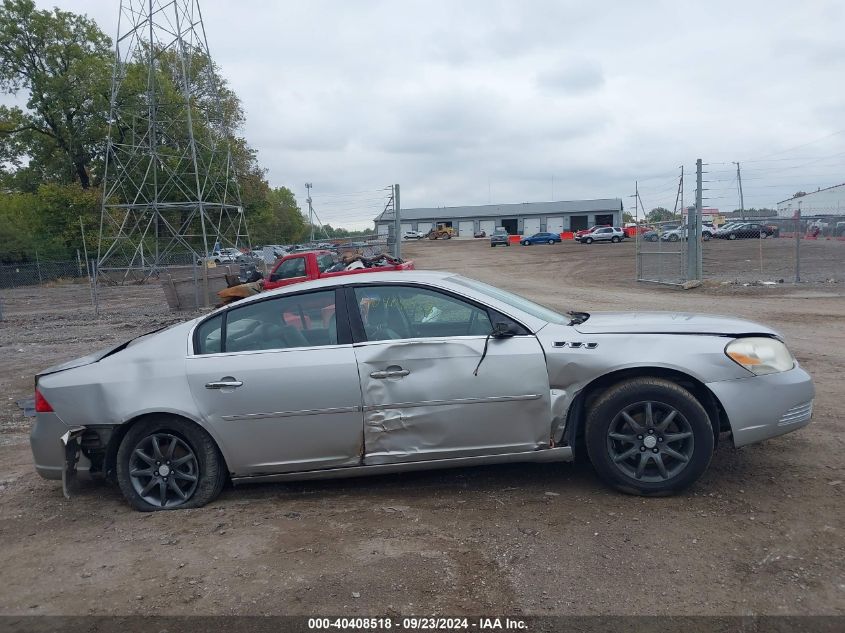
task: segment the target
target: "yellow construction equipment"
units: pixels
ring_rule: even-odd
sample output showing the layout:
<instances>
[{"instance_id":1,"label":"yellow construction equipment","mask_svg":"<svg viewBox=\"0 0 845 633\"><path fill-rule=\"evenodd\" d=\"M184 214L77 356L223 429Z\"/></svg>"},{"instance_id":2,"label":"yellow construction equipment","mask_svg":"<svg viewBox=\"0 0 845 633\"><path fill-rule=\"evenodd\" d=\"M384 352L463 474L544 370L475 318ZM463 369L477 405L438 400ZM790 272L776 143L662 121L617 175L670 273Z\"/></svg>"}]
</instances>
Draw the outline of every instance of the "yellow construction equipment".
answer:
<instances>
[{"instance_id":1,"label":"yellow construction equipment","mask_svg":"<svg viewBox=\"0 0 845 633\"><path fill-rule=\"evenodd\" d=\"M444 239L450 239L454 236L455 232L454 228L450 226L442 225L437 225L437 228L432 228L426 236L429 240Z\"/></svg>"}]
</instances>

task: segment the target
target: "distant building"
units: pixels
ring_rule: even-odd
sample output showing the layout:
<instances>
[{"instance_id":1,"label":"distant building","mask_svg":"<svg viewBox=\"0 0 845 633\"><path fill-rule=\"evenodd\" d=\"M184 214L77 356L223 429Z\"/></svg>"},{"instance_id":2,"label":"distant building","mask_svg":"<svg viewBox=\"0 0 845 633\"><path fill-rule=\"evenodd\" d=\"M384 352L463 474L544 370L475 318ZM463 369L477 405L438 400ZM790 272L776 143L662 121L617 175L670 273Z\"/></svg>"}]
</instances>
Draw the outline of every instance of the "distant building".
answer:
<instances>
[{"instance_id":1,"label":"distant building","mask_svg":"<svg viewBox=\"0 0 845 633\"><path fill-rule=\"evenodd\" d=\"M845 183L787 199L778 203L777 208L778 217L793 217L800 205L802 216L845 216Z\"/></svg>"},{"instance_id":2,"label":"distant building","mask_svg":"<svg viewBox=\"0 0 845 633\"><path fill-rule=\"evenodd\" d=\"M401 232L412 230L427 231L436 225L450 226L457 230L459 237L472 237L475 232L484 230L489 236L496 227L502 226L511 234L529 235L539 232L553 232L576 231L596 225L622 226L622 199L604 199L449 207L400 209ZM387 210L375 218L378 233L387 233L394 219L392 210Z\"/></svg>"}]
</instances>

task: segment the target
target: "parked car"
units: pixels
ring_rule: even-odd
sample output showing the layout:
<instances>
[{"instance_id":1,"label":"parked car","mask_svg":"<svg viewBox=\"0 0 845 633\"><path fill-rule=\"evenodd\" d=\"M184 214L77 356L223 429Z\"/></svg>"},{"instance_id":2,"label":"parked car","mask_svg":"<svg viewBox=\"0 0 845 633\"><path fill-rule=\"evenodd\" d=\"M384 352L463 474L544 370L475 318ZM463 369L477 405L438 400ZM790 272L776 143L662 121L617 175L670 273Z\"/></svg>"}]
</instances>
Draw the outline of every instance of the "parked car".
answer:
<instances>
[{"instance_id":1,"label":"parked car","mask_svg":"<svg viewBox=\"0 0 845 633\"><path fill-rule=\"evenodd\" d=\"M383 272L391 270L414 270L414 261L409 261L404 262L400 260L391 263L392 257L379 266L369 267L362 266L357 268L329 271L338 264L339 258L334 252L325 250L318 250L301 253L294 253L278 260L264 283L264 290L270 290L284 286L327 277L374 272Z\"/></svg>"},{"instance_id":2,"label":"parked car","mask_svg":"<svg viewBox=\"0 0 845 633\"><path fill-rule=\"evenodd\" d=\"M509 234L505 229L501 227L497 227L491 235L490 240L490 244L492 248L498 245L510 246Z\"/></svg>"},{"instance_id":3,"label":"parked car","mask_svg":"<svg viewBox=\"0 0 845 633\"><path fill-rule=\"evenodd\" d=\"M486 231L482 230L479 230L474 232L473 237L476 238L483 238L487 237Z\"/></svg>"},{"instance_id":4,"label":"parked car","mask_svg":"<svg viewBox=\"0 0 845 633\"><path fill-rule=\"evenodd\" d=\"M673 242L687 239L688 235L688 227L684 225L680 227L666 231L662 234L660 239L664 241L669 241ZM703 241L709 241L713 236L715 231L711 228L702 225L701 235Z\"/></svg>"},{"instance_id":5,"label":"parked car","mask_svg":"<svg viewBox=\"0 0 845 633\"><path fill-rule=\"evenodd\" d=\"M575 232L574 237L576 241L588 234L592 233L598 229L607 227L610 225L597 225L587 229L583 229Z\"/></svg>"},{"instance_id":6,"label":"parked car","mask_svg":"<svg viewBox=\"0 0 845 633\"><path fill-rule=\"evenodd\" d=\"M561 242L561 238L559 234L546 232L541 232L530 236L522 238L520 243L524 246L527 246L535 244L552 244Z\"/></svg>"},{"instance_id":7,"label":"parked car","mask_svg":"<svg viewBox=\"0 0 845 633\"><path fill-rule=\"evenodd\" d=\"M625 239L625 233L620 227L598 227L592 231L574 239L583 244L591 244L594 242L609 242L618 243Z\"/></svg>"},{"instance_id":8,"label":"parked car","mask_svg":"<svg viewBox=\"0 0 845 633\"><path fill-rule=\"evenodd\" d=\"M774 235L774 230L770 227L760 223L751 222L733 224L733 226L724 228L715 233L714 237L731 240L751 238L765 238Z\"/></svg>"},{"instance_id":9,"label":"parked car","mask_svg":"<svg viewBox=\"0 0 845 633\"><path fill-rule=\"evenodd\" d=\"M36 419L30 438L36 472L72 490L78 476L113 478L130 504L140 511L199 507L215 499L227 480L239 483L328 478L491 463L568 461L583 453L606 483L626 493L655 496L676 493L694 483L706 471L720 432L730 432L733 446L742 446L793 431L811 422L814 385L775 330L747 320L697 314L556 312L506 291L447 272L413 271L326 278L250 297L213 312L39 372L35 386Z\"/></svg>"},{"instance_id":10,"label":"parked car","mask_svg":"<svg viewBox=\"0 0 845 633\"><path fill-rule=\"evenodd\" d=\"M411 230L403 232L402 239L407 240L419 240L424 238L427 234L420 231Z\"/></svg>"},{"instance_id":11,"label":"parked car","mask_svg":"<svg viewBox=\"0 0 845 633\"><path fill-rule=\"evenodd\" d=\"M215 250L204 258L197 258L197 265L202 265L204 261L207 262L213 262L216 264L236 262L242 254L241 250L236 248L221 248L223 249Z\"/></svg>"}]
</instances>

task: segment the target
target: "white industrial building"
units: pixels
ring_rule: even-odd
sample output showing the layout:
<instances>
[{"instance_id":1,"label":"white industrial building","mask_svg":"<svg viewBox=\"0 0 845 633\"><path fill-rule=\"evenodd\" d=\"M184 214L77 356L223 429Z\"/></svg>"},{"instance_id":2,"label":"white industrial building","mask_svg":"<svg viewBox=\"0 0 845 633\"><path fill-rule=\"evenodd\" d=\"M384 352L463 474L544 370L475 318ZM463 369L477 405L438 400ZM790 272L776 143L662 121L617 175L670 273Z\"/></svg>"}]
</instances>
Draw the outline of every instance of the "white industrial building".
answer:
<instances>
[{"instance_id":1,"label":"white industrial building","mask_svg":"<svg viewBox=\"0 0 845 633\"><path fill-rule=\"evenodd\" d=\"M794 197L778 202L777 209L778 217L791 218L800 207L802 216L806 217L845 216L845 183Z\"/></svg>"},{"instance_id":2,"label":"white industrial building","mask_svg":"<svg viewBox=\"0 0 845 633\"><path fill-rule=\"evenodd\" d=\"M585 229L595 225L606 225L621 226L623 206L621 198L604 199L470 206L400 209L400 224L402 233L409 230L426 231L437 225L450 226L457 230L459 237L472 237L476 231L485 231L489 236L496 227L502 226L511 234L528 235L545 231L557 233ZM377 232L386 234L394 219L393 210L387 210L375 218Z\"/></svg>"}]
</instances>

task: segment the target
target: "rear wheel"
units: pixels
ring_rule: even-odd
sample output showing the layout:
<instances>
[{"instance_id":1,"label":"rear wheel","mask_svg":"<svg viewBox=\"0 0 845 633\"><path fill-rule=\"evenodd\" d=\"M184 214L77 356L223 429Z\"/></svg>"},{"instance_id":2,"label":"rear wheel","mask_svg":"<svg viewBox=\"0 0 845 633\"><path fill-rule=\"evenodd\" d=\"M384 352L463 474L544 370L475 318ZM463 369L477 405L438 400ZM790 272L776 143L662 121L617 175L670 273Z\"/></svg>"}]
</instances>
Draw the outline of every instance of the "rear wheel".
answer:
<instances>
[{"instance_id":1,"label":"rear wheel","mask_svg":"<svg viewBox=\"0 0 845 633\"><path fill-rule=\"evenodd\" d=\"M174 416L163 416L138 422L125 435L118 450L116 468L119 487L130 504L138 511L151 511L201 507L217 497L225 484L226 472L222 458L211 437L203 429L188 421Z\"/></svg>"},{"instance_id":2,"label":"rear wheel","mask_svg":"<svg viewBox=\"0 0 845 633\"><path fill-rule=\"evenodd\" d=\"M626 493L653 496L672 494L689 486L703 474L709 464L714 449L714 436L708 414L691 393L671 381L655 378L635 378L620 383L608 389L591 408L586 423L586 441L589 457L599 476L608 484Z\"/></svg>"},{"instance_id":3,"label":"rear wheel","mask_svg":"<svg viewBox=\"0 0 845 633\"><path fill-rule=\"evenodd\" d=\"M530 242L526 240L525 239L522 243L523 246L529 246L530 244Z\"/></svg>"},{"instance_id":4,"label":"rear wheel","mask_svg":"<svg viewBox=\"0 0 845 633\"><path fill-rule=\"evenodd\" d=\"M620 238L616 236L614 236L611 238L611 242L616 243L620 242Z\"/></svg>"},{"instance_id":5,"label":"rear wheel","mask_svg":"<svg viewBox=\"0 0 845 633\"><path fill-rule=\"evenodd\" d=\"M555 241L551 239L546 242L550 245L552 245L556 242Z\"/></svg>"},{"instance_id":6,"label":"rear wheel","mask_svg":"<svg viewBox=\"0 0 845 633\"><path fill-rule=\"evenodd\" d=\"M732 233L728 235L728 239L731 240L736 240L737 238L737 234L733 233Z\"/></svg>"}]
</instances>

